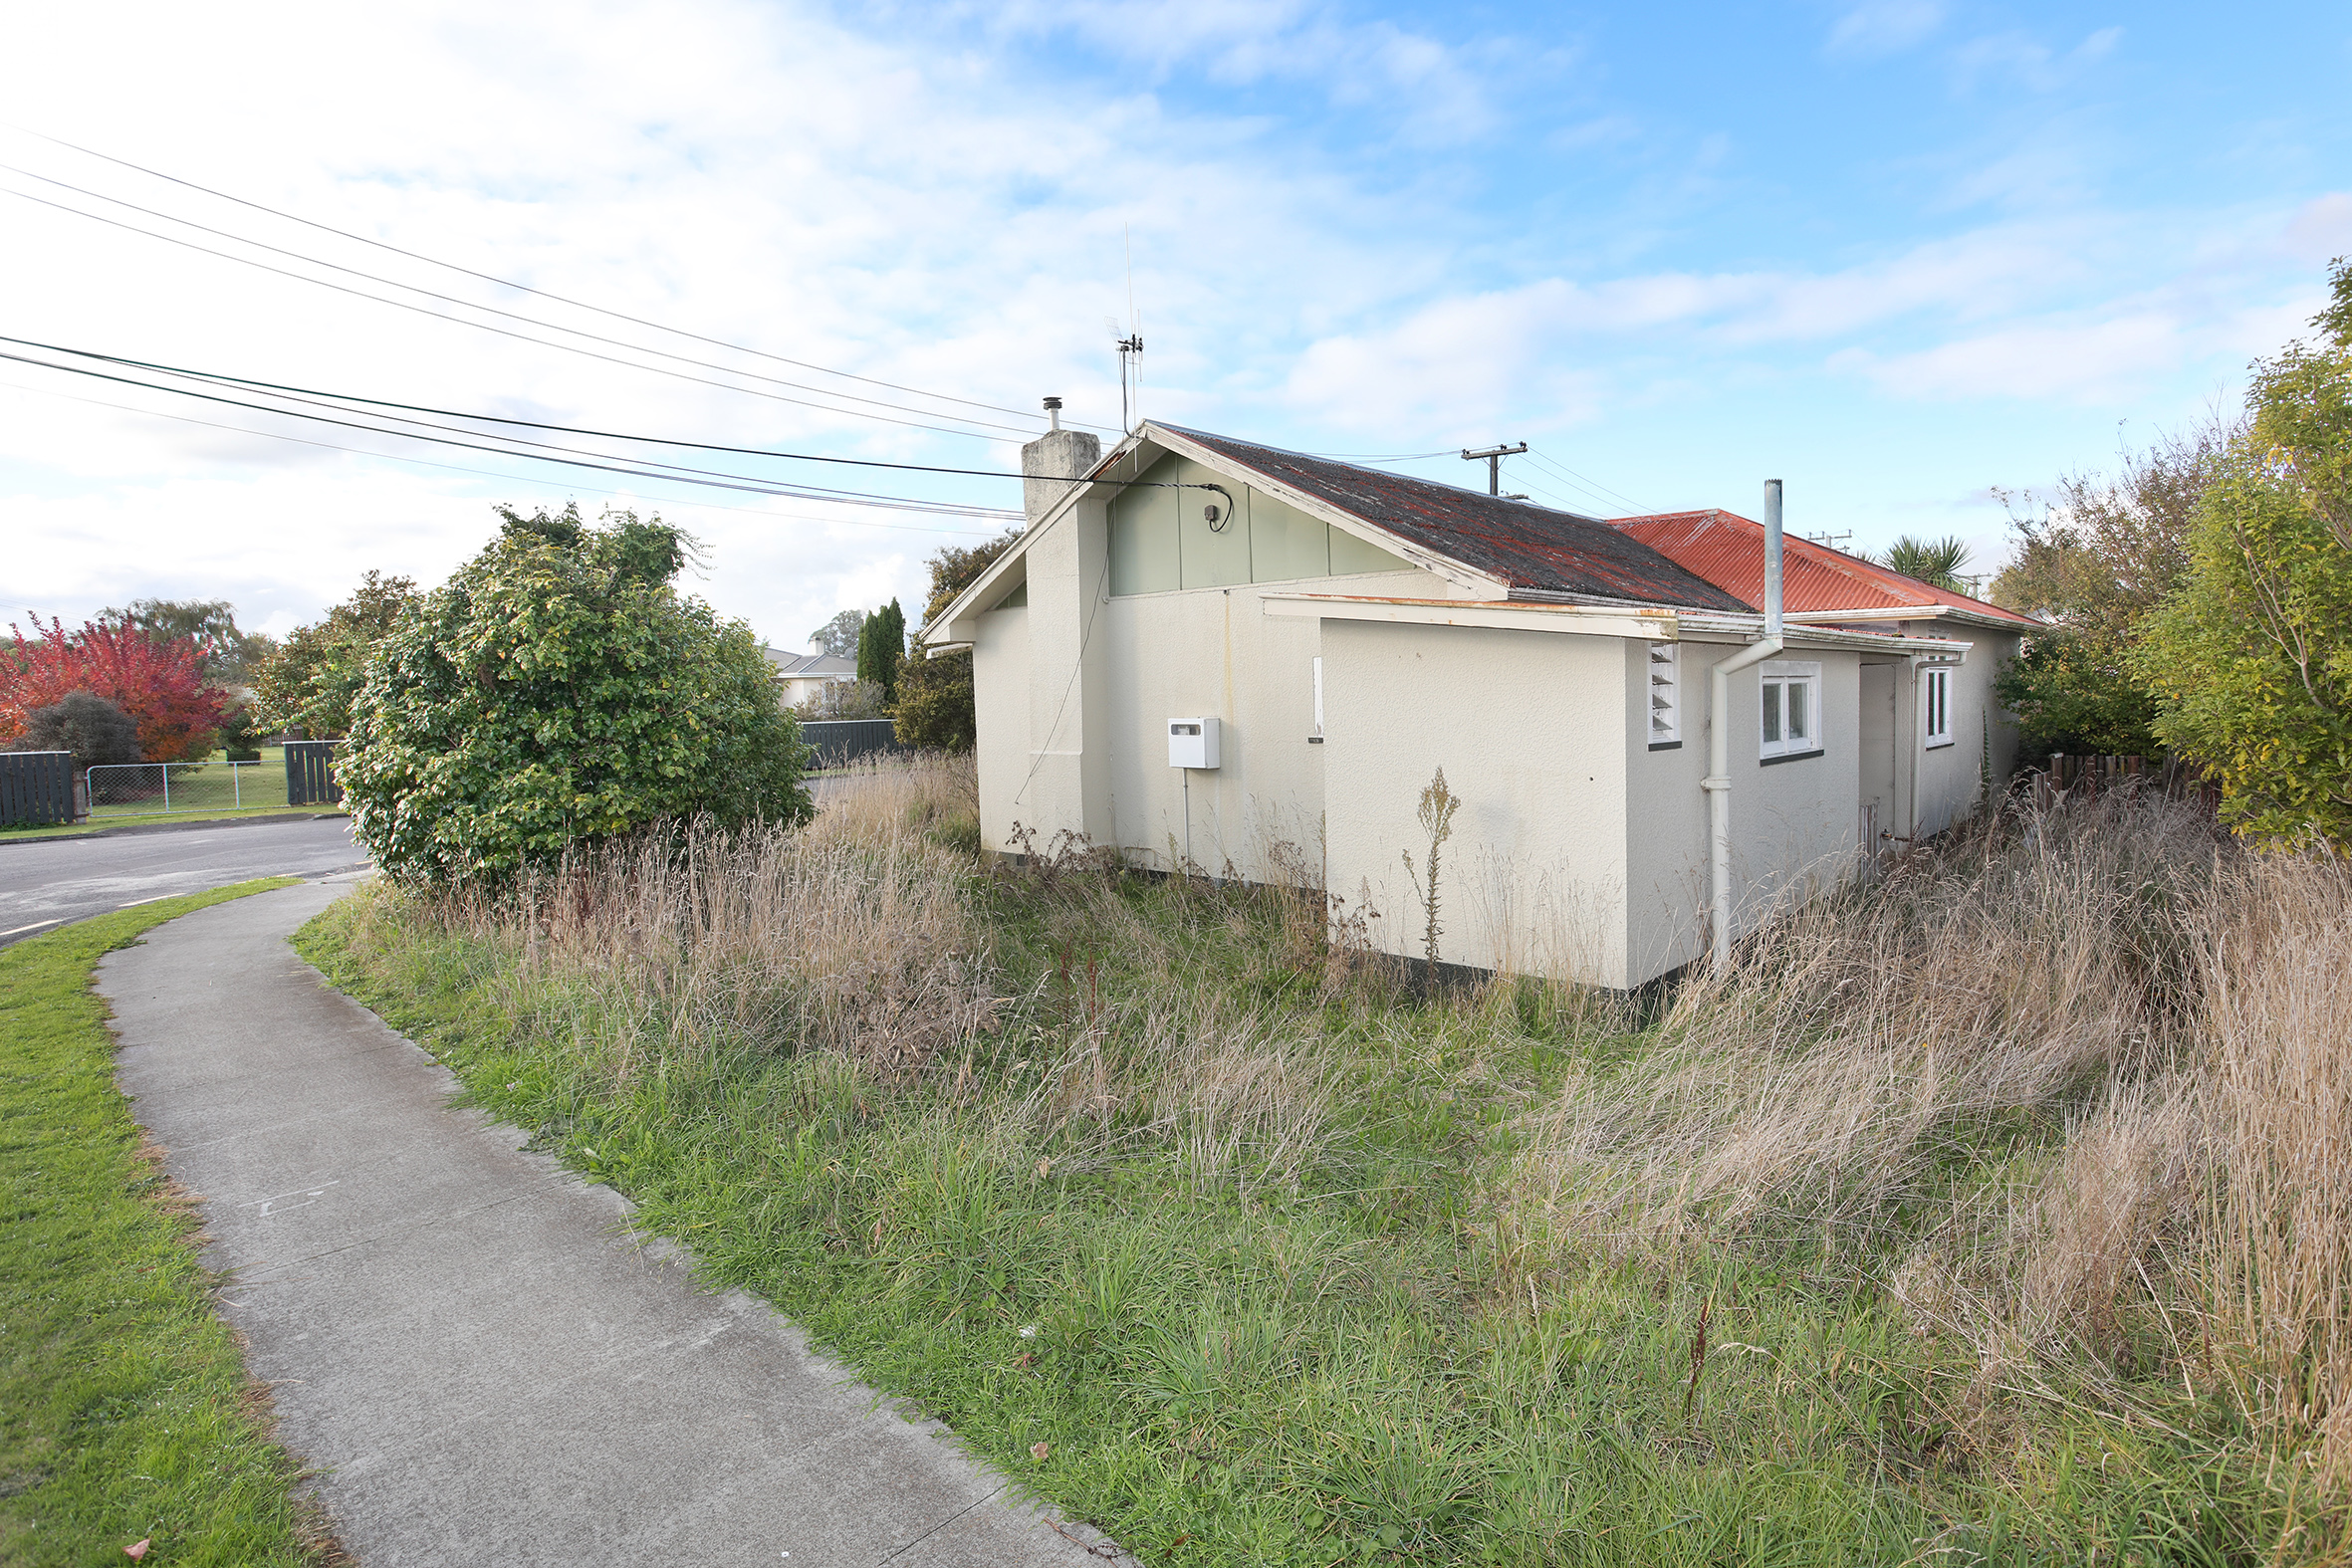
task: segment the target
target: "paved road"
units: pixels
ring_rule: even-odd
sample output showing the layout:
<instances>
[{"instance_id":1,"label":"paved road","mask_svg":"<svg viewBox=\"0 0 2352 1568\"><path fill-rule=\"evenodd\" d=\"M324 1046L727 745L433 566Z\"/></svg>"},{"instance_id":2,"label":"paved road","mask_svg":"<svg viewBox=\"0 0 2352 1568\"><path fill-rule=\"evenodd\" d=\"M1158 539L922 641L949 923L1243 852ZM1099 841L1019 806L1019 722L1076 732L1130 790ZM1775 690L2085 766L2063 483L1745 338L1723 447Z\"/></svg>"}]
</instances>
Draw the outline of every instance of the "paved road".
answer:
<instances>
[{"instance_id":1,"label":"paved road","mask_svg":"<svg viewBox=\"0 0 2352 1568\"><path fill-rule=\"evenodd\" d=\"M311 1470L344 1544L368 1566L769 1564L784 1568L892 1564L892 1568L1104 1568L1091 1531L1055 1525L931 1426L892 1415L758 1299L697 1289L676 1253L630 1234L626 1201L522 1148L520 1132L449 1104L453 1076L299 960L283 939L343 890L310 884L222 904L156 927L143 945L107 955L98 975L121 1040L118 1077L177 1180L201 1196L208 1264L227 1273L222 1310L247 1341L249 1370L275 1390L280 1438Z\"/></svg>"},{"instance_id":2,"label":"paved road","mask_svg":"<svg viewBox=\"0 0 2352 1568\"><path fill-rule=\"evenodd\" d=\"M367 855L353 842L346 817L240 818L225 822L90 836L0 841L0 946L43 933L57 925L138 903L272 875L321 875L364 865Z\"/></svg>"}]
</instances>

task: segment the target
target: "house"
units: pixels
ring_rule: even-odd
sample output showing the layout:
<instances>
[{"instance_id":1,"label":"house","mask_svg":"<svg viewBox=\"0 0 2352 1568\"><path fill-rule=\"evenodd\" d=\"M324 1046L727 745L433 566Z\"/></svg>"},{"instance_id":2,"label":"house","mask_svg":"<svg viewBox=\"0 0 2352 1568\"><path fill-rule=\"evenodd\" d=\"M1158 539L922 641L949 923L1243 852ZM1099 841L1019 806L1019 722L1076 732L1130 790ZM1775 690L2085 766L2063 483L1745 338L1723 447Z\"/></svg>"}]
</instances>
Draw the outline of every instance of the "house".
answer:
<instances>
[{"instance_id":1,"label":"house","mask_svg":"<svg viewBox=\"0 0 2352 1568\"><path fill-rule=\"evenodd\" d=\"M1755 926L1775 902L1831 885L1963 812L2011 766L2015 730L1992 705L1988 681L2024 629L2012 616L1798 541L1782 547L1794 592L1772 648L1764 603L1765 529L1723 512L1609 522L1148 421L1105 455L1092 436L1057 429L1024 449L1029 524L1021 538L924 630L927 643L973 651L983 835L992 846L1045 848L1065 832L1142 864L1327 887L1380 950L1421 956L1430 845L1418 804L1439 770L1460 801L1438 882L1441 960L1629 989L1680 967ZM1721 686L1721 737L1709 722Z\"/></svg>"},{"instance_id":2,"label":"house","mask_svg":"<svg viewBox=\"0 0 2352 1568\"><path fill-rule=\"evenodd\" d=\"M827 711L837 696L857 680L854 660L832 654L793 654L764 645L762 651L775 667L776 676L783 688L783 703L795 709L814 700L818 711Z\"/></svg>"}]
</instances>

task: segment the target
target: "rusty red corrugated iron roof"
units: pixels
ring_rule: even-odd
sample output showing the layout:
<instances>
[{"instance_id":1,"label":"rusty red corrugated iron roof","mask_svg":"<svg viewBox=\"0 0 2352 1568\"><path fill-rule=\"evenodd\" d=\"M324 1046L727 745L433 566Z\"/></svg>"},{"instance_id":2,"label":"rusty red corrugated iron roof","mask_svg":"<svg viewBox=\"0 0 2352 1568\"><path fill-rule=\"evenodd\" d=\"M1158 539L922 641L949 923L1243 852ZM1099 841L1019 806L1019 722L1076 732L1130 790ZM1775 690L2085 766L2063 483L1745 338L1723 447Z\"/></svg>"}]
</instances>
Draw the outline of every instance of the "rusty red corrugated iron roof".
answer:
<instances>
[{"instance_id":1,"label":"rusty red corrugated iron roof","mask_svg":"<svg viewBox=\"0 0 2352 1568\"><path fill-rule=\"evenodd\" d=\"M1647 604L1727 611L1752 611L1754 606L1607 522L1431 482L1248 443L1184 427L1161 425L1241 466L1298 490L1388 534L1508 582L1510 587Z\"/></svg>"},{"instance_id":2,"label":"rusty red corrugated iron roof","mask_svg":"<svg viewBox=\"0 0 2352 1568\"><path fill-rule=\"evenodd\" d=\"M1961 593L1940 589L1856 557L1791 535L1783 541L1783 607L1791 613L1946 606L1964 608L2025 631L2041 625L2031 618ZM1730 592L1760 603L1764 592L1763 524L1719 509L1615 519L1611 525Z\"/></svg>"}]
</instances>

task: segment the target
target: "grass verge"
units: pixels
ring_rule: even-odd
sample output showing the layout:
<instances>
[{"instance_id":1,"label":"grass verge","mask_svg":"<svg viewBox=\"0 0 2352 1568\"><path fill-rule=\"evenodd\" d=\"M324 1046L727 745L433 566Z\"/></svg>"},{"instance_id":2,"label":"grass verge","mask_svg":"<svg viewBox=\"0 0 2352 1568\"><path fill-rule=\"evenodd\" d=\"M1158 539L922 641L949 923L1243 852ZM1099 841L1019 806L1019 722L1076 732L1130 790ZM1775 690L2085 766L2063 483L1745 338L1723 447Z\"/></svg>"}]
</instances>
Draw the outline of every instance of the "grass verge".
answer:
<instances>
[{"instance_id":1,"label":"grass verge","mask_svg":"<svg viewBox=\"0 0 2352 1568\"><path fill-rule=\"evenodd\" d=\"M193 1245L197 1223L184 1199L170 1188L115 1080L115 1043L90 979L97 960L162 922L224 900L293 884L280 877L172 899L92 919L0 951L0 1563L56 1566L111 1561L144 1538L151 1561L239 1565L306 1565L324 1561L325 1538L292 1495L298 1467L269 1438L267 1394L248 1380L232 1331L214 1312L210 1281Z\"/></svg>"},{"instance_id":2,"label":"grass verge","mask_svg":"<svg viewBox=\"0 0 2352 1568\"><path fill-rule=\"evenodd\" d=\"M1154 1563L2283 1563L2338 1560L2343 1511L2322 1496L2307 1426L2284 1426L2167 1251L2203 1235L2196 1197L2095 1227L2074 1207L2156 1023L2114 1011L2130 996L2166 997L2182 974L2154 930L2131 965L2087 970L2065 1010L2004 1014L1981 989L1924 1013L1769 1015L1773 997L1820 994L1769 974L1691 996L1657 1023L1588 994L1518 980L1425 997L1364 957L1332 949L1314 899L1076 865L989 875L968 858L968 804L951 782L880 776L802 833L608 851L491 901L363 891L305 928L297 945L339 983L443 1055L479 1103L637 1201L642 1224L688 1244L708 1278L765 1294L877 1386L913 1399L1006 1472ZM2014 923L2100 899L2120 917L2158 909L2152 861L2067 884L2064 867L2157 830L2126 821L1960 848L1841 916L1858 937L1948 943L1938 900ZM1900 1113L1870 1109L1825 1133L1797 1118L1884 1029L1899 1082L1934 1054L2003 1048L1957 1032L1968 1018L1994 1033L2071 1031L2065 1059L2017 1078L1938 1071ZM2051 954L2113 946L2109 927L2066 924L2035 939ZM2326 1336L2264 1378L2328 1374ZM2173 1192L2125 1160L2098 1191ZM2219 867L2211 843L2184 841L2175 868ZM1651 1175L1722 1171L1723 1194ZM2005 973L2044 949L1998 949L1974 938ZM2008 1290L2032 1310L1989 1317ZM2303 1303L2281 1320L2325 1327Z\"/></svg>"}]
</instances>

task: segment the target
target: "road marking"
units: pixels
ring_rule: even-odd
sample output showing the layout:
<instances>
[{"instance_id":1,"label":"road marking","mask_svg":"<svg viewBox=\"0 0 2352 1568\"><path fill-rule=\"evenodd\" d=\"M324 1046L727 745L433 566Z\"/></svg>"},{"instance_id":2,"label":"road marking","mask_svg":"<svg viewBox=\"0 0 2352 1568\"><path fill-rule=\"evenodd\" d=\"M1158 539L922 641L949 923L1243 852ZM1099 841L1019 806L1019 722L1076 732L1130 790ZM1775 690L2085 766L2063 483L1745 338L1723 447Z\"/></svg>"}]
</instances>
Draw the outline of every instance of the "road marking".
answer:
<instances>
[{"instance_id":1,"label":"road marking","mask_svg":"<svg viewBox=\"0 0 2352 1568\"><path fill-rule=\"evenodd\" d=\"M132 901L118 906L118 908L124 908L137 907L144 904L160 901L172 895L157 895L144 899Z\"/></svg>"},{"instance_id":2,"label":"road marking","mask_svg":"<svg viewBox=\"0 0 2352 1568\"><path fill-rule=\"evenodd\" d=\"M0 938L12 936L40 929L47 926L62 923L62 918L47 920L0 933Z\"/></svg>"}]
</instances>

